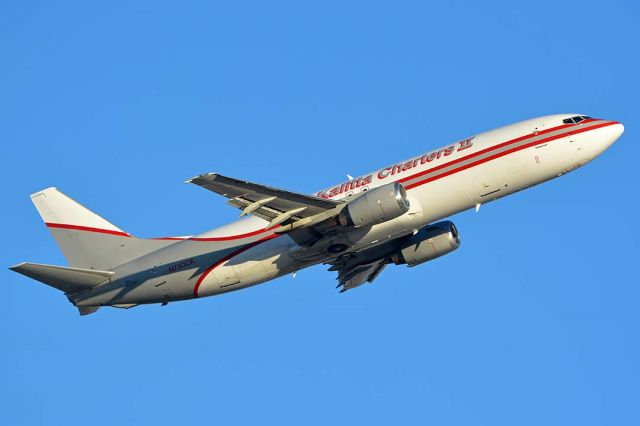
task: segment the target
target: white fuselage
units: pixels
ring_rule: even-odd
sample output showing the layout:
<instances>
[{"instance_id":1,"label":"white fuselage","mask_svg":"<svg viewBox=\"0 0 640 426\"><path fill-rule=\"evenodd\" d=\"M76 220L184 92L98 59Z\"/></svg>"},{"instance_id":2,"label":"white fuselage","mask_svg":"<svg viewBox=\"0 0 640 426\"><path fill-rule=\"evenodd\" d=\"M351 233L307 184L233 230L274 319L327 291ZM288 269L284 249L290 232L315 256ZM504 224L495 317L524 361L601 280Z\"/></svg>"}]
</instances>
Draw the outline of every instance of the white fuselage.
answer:
<instances>
[{"instance_id":1,"label":"white fuselage","mask_svg":"<svg viewBox=\"0 0 640 426\"><path fill-rule=\"evenodd\" d=\"M578 114L562 114L535 118L476 135L402 162L397 163L318 192L314 195L335 200L356 197L364 191L396 181L405 185L410 203L410 210L398 218L364 229L354 228L318 243L311 249L300 247L285 234L274 234L272 230L265 230L267 222L255 217L250 217L191 238L177 239L175 244L116 269L116 274L124 277L136 270L167 265L173 268L173 273L163 273L117 298L117 303L149 303L215 295L251 286L317 263L326 262L336 257L325 250L331 244L340 243L347 244L350 252L361 251L413 232L433 222L562 175L587 163L607 149L623 133L623 126L617 122L589 119L577 124L564 124L563 120ZM105 302L97 298L104 295L78 302L87 305ZM184 252L192 253L188 259L179 256ZM195 267L183 267L178 262Z\"/></svg>"}]
</instances>

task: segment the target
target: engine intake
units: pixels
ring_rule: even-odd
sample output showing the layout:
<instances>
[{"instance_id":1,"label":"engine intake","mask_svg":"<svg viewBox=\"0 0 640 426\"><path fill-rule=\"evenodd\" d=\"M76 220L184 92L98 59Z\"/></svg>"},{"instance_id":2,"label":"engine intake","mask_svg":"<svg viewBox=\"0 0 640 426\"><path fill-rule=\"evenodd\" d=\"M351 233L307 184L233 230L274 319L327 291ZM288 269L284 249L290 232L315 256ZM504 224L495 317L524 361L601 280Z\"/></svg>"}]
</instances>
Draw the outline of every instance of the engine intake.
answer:
<instances>
[{"instance_id":1,"label":"engine intake","mask_svg":"<svg viewBox=\"0 0 640 426\"><path fill-rule=\"evenodd\" d=\"M435 259L456 250L460 245L460 236L457 229L453 223L449 221L443 221L428 226L422 229L410 238L406 246L391 256L392 261L397 265L406 264L410 267Z\"/></svg>"},{"instance_id":2,"label":"engine intake","mask_svg":"<svg viewBox=\"0 0 640 426\"><path fill-rule=\"evenodd\" d=\"M394 182L365 192L361 195L349 202L347 206L340 214L338 218L340 224L344 226L352 226L357 227L370 226L394 219L409 211L410 204L407 198L405 189L400 183Z\"/></svg>"}]
</instances>

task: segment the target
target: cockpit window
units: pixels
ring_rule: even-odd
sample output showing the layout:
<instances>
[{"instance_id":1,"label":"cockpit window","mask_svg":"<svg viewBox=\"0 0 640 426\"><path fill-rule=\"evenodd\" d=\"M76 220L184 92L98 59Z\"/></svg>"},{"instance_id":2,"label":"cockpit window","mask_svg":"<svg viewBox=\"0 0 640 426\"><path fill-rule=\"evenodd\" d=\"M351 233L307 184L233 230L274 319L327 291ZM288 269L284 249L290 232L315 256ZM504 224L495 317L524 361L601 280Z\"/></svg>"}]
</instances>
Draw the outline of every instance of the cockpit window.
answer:
<instances>
[{"instance_id":1,"label":"cockpit window","mask_svg":"<svg viewBox=\"0 0 640 426\"><path fill-rule=\"evenodd\" d=\"M568 124L577 124L587 119L588 119L592 118L588 116L577 116L569 118L563 120L563 123Z\"/></svg>"}]
</instances>

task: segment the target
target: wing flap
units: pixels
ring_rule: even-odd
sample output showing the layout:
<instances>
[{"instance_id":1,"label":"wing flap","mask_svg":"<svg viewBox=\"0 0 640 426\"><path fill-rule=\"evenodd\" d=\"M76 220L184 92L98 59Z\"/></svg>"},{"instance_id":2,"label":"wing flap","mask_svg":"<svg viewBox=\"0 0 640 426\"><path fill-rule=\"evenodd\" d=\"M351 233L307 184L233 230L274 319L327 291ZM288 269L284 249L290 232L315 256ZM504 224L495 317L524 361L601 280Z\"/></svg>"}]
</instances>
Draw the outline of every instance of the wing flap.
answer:
<instances>
[{"instance_id":1,"label":"wing flap","mask_svg":"<svg viewBox=\"0 0 640 426\"><path fill-rule=\"evenodd\" d=\"M213 173L208 173L193 178L186 181L197 185L228 198L228 204L241 210L240 216L251 214L268 222L267 227L280 226L275 232L282 233L288 233L298 244L305 245L312 244L323 235L328 221L338 215L347 203L325 199L240 180Z\"/></svg>"},{"instance_id":2,"label":"wing flap","mask_svg":"<svg viewBox=\"0 0 640 426\"><path fill-rule=\"evenodd\" d=\"M300 217L309 217L334 208L342 203L317 197L271 187L224 176L214 173L199 175L186 182L192 183L228 198L230 204L242 210L242 215L259 213L263 216L273 219L282 213L301 208L307 207Z\"/></svg>"},{"instance_id":3,"label":"wing flap","mask_svg":"<svg viewBox=\"0 0 640 426\"><path fill-rule=\"evenodd\" d=\"M367 282L372 283L387 265L387 259L383 259L378 261L366 264L360 264L345 268L339 270L338 280L339 282L338 287L343 287L340 291L341 293L359 286Z\"/></svg>"}]
</instances>

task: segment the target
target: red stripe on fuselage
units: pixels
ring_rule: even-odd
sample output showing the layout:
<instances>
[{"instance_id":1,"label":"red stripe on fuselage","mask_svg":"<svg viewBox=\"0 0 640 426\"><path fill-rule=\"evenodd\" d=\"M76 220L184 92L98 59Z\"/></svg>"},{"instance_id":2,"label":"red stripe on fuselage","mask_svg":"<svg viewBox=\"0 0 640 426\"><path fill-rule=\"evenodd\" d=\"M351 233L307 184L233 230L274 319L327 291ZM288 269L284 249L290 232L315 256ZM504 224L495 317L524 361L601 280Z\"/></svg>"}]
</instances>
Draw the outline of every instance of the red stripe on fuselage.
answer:
<instances>
[{"instance_id":1,"label":"red stripe on fuselage","mask_svg":"<svg viewBox=\"0 0 640 426\"><path fill-rule=\"evenodd\" d=\"M428 169L400 179L397 181L401 183L429 173L439 170L466 160L506 146L520 142L530 138L536 137L556 131L578 126L575 124L565 124L558 126L514 138L498 144L490 146L474 153ZM579 124L583 124L598 121L595 119L587 119ZM565 136L567 133L563 133Z\"/></svg>"},{"instance_id":2,"label":"red stripe on fuselage","mask_svg":"<svg viewBox=\"0 0 640 426\"><path fill-rule=\"evenodd\" d=\"M238 234L234 235L218 237L165 237L151 238L157 240L171 240L180 241L185 240L201 242L206 242L227 241L247 238L258 235L277 228L281 225L274 225L276 226L261 229L242 234Z\"/></svg>"},{"instance_id":3,"label":"red stripe on fuselage","mask_svg":"<svg viewBox=\"0 0 640 426\"><path fill-rule=\"evenodd\" d=\"M212 265L200 275L194 287L193 292L194 297L197 298L198 296L198 290L202 282L206 277L209 273L222 264L234 257L264 242L278 237L283 234L272 234L261 239L248 244L226 255Z\"/></svg>"},{"instance_id":4,"label":"red stripe on fuselage","mask_svg":"<svg viewBox=\"0 0 640 426\"><path fill-rule=\"evenodd\" d=\"M194 241L226 241L247 238L261 234L279 227L280 225L269 227L262 229L246 233L229 236L217 237L194 237L188 239Z\"/></svg>"},{"instance_id":5,"label":"red stripe on fuselage","mask_svg":"<svg viewBox=\"0 0 640 426\"><path fill-rule=\"evenodd\" d=\"M402 183L447 167L500 148L561 129L570 129L572 130L553 137L535 141L531 144L524 145L515 150L508 150L496 156L487 157L481 162L476 162L424 180L407 186L407 190L423 184L488 161L510 153L520 149L525 149L531 146L564 137L570 134L579 133L616 124L618 122L607 122L587 128L580 128L581 125L592 122L597 121L596 119L588 119L578 124L566 124L515 138L483 149L477 152L471 154L399 179L396 181ZM151 238L158 240L166 240L179 241L186 240L202 242L207 242L228 241L249 238L269 231L279 226L261 229L241 234L217 237L167 237ZM51 223L46 223L47 227L77 230L129 237L132 236L125 232L68 224Z\"/></svg>"},{"instance_id":6,"label":"red stripe on fuselage","mask_svg":"<svg viewBox=\"0 0 640 426\"><path fill-rule=\"evenodd\" d=\"M242 234L228 236L199 238L200 237L165 237L149 238L155 240L172 240L179 241L188 240L202 242L206 242L227 241L252 237L274 229L281 225L276 226L262 229ZM55 228L75 230L98 233L121 236L132 238L132 235L125 232L91 227L70 224L50 223L45 223L46 226L50 228Z\"/></svg>"},{"instance_id":7,"label":"red stripe on fuselage","mask_svg":"<svg viewBox=\"0 0 640 426\"><path fill-rule=\"evenodd\" d=\"M530 147L560 139L573 134L577 134L617 124L617 122L605 122L600 124L586 128L577 128L574 126L571 131L548 137L515 147L482 159L431 177L411 184L404 187L408 190L416 187L436 180L473 167ZM408 178L404 178L405 181L434 171L450 165L458 163L488 152L492 151L494 147L491 147L472 154L459 159L454 160L448 163L416 174ZM520 142L528 138L522 137L494 146L497 147L503 147L513 143ZM532 135L527 137L539 136L542 132L537 135Z\"/></svg>"}]
</instances>

